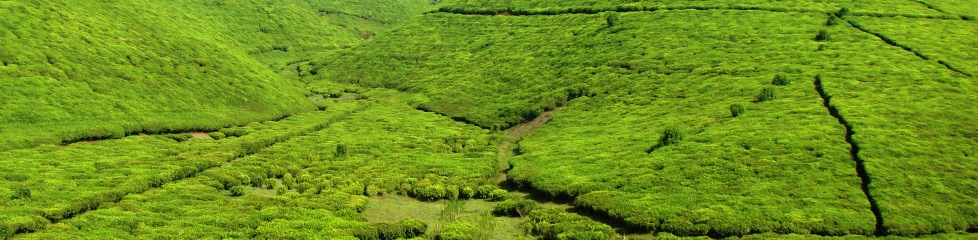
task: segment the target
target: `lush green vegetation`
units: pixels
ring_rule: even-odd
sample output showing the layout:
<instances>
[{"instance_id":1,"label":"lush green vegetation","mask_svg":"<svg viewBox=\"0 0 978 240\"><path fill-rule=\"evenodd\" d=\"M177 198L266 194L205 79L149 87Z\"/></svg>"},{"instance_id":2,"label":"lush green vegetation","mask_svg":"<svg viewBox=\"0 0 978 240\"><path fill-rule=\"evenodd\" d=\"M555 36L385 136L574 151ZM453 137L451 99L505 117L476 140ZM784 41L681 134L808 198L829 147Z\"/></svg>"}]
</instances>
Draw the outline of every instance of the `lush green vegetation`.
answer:
<instances>
[{"instance_id":1,"label":"lush green vegetation","mask_svg":"<svg viewBox=\"0 0 978 240\"><path fill-rule=\"evenodd\" d=\"M423 239L621 239L625 238L846 239L920 237L938 239L973 238L978 225L978 107L975 4L964 1L770 1L569 1L401 0L389 1L251 0L98 1L82 2L19 0L0 2L0 164L0 237L26 239L96 238Z\"/></svg>"},{"instance_id":2,"label":"lush green vegetation","mask_svg":"<svg viewBox=\"0 0 978 240\"><path fill-rule=\"evenodd\" d=\"M214 129L262 120L274 119L311 109L301 85L286 81L255 59L260 59L277 67L306 58L309 54L356 44L361 41L358 32L374 33L411 15L426 10L427 1L349 1L326 3L296 0L244 2L226 1L129 1L124 4L95 1L79 3L59 1L5 1L1 3L0 64L0 149L9 149L95 138L118 138L128 134Z\"/></svg>"}]
</instances>

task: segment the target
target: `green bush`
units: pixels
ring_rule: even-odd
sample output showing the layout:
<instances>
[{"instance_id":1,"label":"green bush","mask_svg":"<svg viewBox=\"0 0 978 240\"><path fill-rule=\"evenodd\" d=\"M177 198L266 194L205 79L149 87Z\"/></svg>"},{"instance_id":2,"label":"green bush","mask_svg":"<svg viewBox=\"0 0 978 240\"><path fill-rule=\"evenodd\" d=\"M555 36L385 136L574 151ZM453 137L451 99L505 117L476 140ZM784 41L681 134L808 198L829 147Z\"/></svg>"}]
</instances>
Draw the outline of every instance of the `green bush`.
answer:
<instances>
[{"instance_id":1,"label":"green bush","mask_svg":"<svg viewBox=\"0 0 978 240\"><path fill-rule=\"evenodd\" d=\"M217 131L219 132L211 132L207 134L211 137L211 138L216 140L220 140L226 137L224 133Z\"/></svg>"},{"instance_id":2,"label":"green bush","mask_svg":"<svg viewBox=\"0 0 978 240\"><path fill-rule=\"evenodd\" d=\"M745 107L739 104L732 104L730 107L730 109L732 117L737 117L741 115L746 111Z\"/></svg>"},{"instance_id":3,"label":"green bush","mask_svg":"<svg viewBox=\"0 0 978 240\"><path fill-rule=\"evenodd\" d=\"M618 23L619 19L619 14L615 13L610 13L606 16L606 20L608 27L612 27L616 25Z\"/></svg>"},{"instance_id":4,"label":"green bush","mask_svg":"<svg viewBox=\"0 0 978 240\"><path fill-rule=\"evenodd\" d=\"M963 20L972 21L976 20L976 17L971 15L962 15L961 18Z\"/></svg>"},{"instance_id":5,"label":"green bush","mask_svg":"<svg viewBox=\"0 0 978 240\"><path fill-rule=\"evenodd\" d=\"M774 88L768 87L764 88L756 98L757 103L758 102L764 102L773 100L776 98L776 94Z\"/></svg>"},{"instance_id":6,"label":"green bush","mask_svg":"<svg viewBox=\"0 0 978 240\"><path fill-rule=\"evenodd\" d=\"M814 39L817 41L829 41L831 40L831 36L829 32L828 31L823 29L824 30L820 30Z\"/></svg>"},{"instance_id":7,"label":"green bush","mask_svg":"<svg viewBox=\"0 0 978 240\"><path fill-rule=\"evenodd\" d=\"M239 185L230 188L231 196L242 196L247 192L247 188L243 185Z\"/></svg>"},{"instance_id":8,"label":"green bush","mask_svg":"<svg viewBox=\"0 0 978 240\"><path fill-rule=\"evenodd\" d=\"M335 154L334 156L337 158L343 158L347 156L347 152L348 150L346 145L342 144L337 144Z\"/></svg>"},{"instance_id":9,"label":"green bush","mask_svg":"<svg viewBox=\"0 0 978 240\"><path fill-rule=\"evenodd\" d=\"M490 192L487 198L488 200L493 201L502 201L510 198L510 193L505 190L499 189L495 189Z\"/></svg>"},{"instance_id":10,"label":"green bush","mask_svg":"<svg viewBox=\"0 0 978 240\"><path fill-rule=\"evenodd\" d=\"M826 25L829 26L833 26L838 25L840 20L838 17L834 16L829 16L828 20L826 21Z\"/></svg>"},{"instance_id":11,"label":"green bush","mask_svg":"<svg viewBox=\"0 0 978 240\"><path fill-rule=\"evenodd\" d=\"M835 15L840 18L844 17L851 11L847 8L844 7L840 9Z\"/></svg>"},{"instance_id":12,"label":"green bush","mask_svg":"<svg viewBox=\"0 0 978 240\"><path fill-rule=\"evenodd\" d=\"M776 86L786 86L790 84L790 81L786 76L782 75L778 74L780 75L776 75L774 79L772 80L772 84Z\"/></svg>"},{"instance_id":13,"label":"green bush","mask_svg":"<svg viewBox=\"0 0 978 240\"><path fill-rule=\"evenodd\" d=\"M27 199L31 198L32 194L30 189L28 188L23 187L19 187L15 189L14 190L14 194L10 197L13 199Z\"/></svg>"},{"instance_id":14,"label":"green bush","mask_svg":"<svg viewBox=\"0 0 978 240\"><path fill-rule=\"evenodd\" d=\"M660 139L659 144L661 146L668 146L677 144L683 140L684 136L682 132L677 129L673 128L669 128L664 131Z\"/></svg>"},{"instance_id":15,"label":"green bush","mask_svg":"<svg viewBox=\"0 0 978 240\"><path fill-rule=\"evenodd\" d=\"M499 203L494 207L493 213L497 215L506 216L521 217L529 215L534 209L538 208L538 203L535 201L527 199L510 199Z\"/></svg>"},{"instance_id":16,"label":"green bush","mask_svg":"<svg viewBox=\"0 0 978 240\"><path fill-rule=\"evenodd\" d=\"M540 236L543 239L611 239L615 234L614 229L607 225L577 214L566 212L560 209L549 208L533 211L529 216L527 221L523 223L523 228L532 234Z\"/></svg>"}]
</instances>

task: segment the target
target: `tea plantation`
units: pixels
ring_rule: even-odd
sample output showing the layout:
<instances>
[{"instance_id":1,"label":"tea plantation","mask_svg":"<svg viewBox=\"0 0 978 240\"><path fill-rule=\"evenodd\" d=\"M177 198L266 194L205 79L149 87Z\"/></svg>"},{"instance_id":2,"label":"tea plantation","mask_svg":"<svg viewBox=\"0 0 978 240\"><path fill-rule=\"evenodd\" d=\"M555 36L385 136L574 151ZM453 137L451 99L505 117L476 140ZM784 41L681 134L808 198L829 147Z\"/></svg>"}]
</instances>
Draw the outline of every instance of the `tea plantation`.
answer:
<instances>
[{"instance_id":1,"label":"tea plantation","mask_svg":"<svg viewBox=\"0 0 978 240\"><path fill-rule=\"evenodd\" d=\"M978 239L978 18L978 2L955 0L851 1L829 0L672 1L346 0L267 0L0 1L0 191L0 237L11 239L610 239Z\"/></svg>"}]
</instances>

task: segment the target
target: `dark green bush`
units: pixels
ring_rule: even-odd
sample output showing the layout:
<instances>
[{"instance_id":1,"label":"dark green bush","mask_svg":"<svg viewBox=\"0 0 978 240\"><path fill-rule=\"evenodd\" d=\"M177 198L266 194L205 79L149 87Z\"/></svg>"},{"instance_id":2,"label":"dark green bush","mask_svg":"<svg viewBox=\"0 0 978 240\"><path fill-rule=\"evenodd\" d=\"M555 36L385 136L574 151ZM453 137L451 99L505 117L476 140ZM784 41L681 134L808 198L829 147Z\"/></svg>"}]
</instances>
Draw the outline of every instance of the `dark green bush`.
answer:
<instances>
[{"instance_id":1,"label":"dark green bush","mask_svg":"<svg viewBox=\"0 0 978 240\"><path fill-rule=\"evenodd\" d=\"M668 146L677 144L681 141L682 141L684 137L682 132L677 129L673 128L669 128L664 131L661 138L659 142L660 146Z\"/></svg>"},{"instance_id":2,"label":"dark green bush","mask_svg":"<svg viewBox=\"0 0 978 240\"><path fill-rule=\"evenodd\" d=\"M347 152L348 150L345 144L338 144L336 147L335 157L338 158L343 158L347 156Z\"/></svg>"},{"instance_id":3,"label":"dark green bush","mask_svg":"<svg viewBox=\"0 0 978 240\"><path fill-rule=\"evenodd\" d=\"M814 39L817 41L829 41L831 40L831 36L829 32L823 29L824 30L820 30Z\"/></svg>"},{"instance_id":4,"label":"dark green bush","mask_svg":"<svg viewBox=\"0 0 978 240\"><path fill-rule=\"evenodd\" d=\"M756 101L759 102L763 102L773 100L777 97L776 96L774 88L768 87L763 89L757 97Z\"/></svg>"},{"instance_id":5,"label":"dark green bush","mask_svg":"<svg viewBox=\"0 0 978 240\"><path fill-rule=\"evenodd\" d=\"M782 75L776 75L774 79L772 80L772 84L776 86L786 86L790 84L790 81L786 76Z\"/></svg>"},{"instance_id":6,"label":"dark green bush","mask_svg":"<svg viewBox=\"0 0 978 240\"><path fill-rule=\"evenodd\" d=\"M504 216L521 217L526 216L530 214L532 210L538 208L538 203L532 200L524 199L512 199L501 202L494 207L493 213L497 215Z\"/></svg>"},{"instance_id":7,"label":"dark green bush","mask_svg":"<svg viewBox=\"0 0 978 240\"><path fill-rule=\"evenodd\" d=\"M608 27L612 27L618 23L619 19L619 15L616 13L609 13L606 17L606 22L607 20Z\"/></svg>"},{"instance_id":8,"label":"dark green bush","mask_svg":"<svg viewBox=\"0 0 978 240\"><path fill-rule=\"evenodd\" d=\"M962 15L961 18L962 20L966 20L971 21L976 20L976 17L971 15Z\"/></svg>"},{"instance_id":9,"label":"dark green bush","mask_svg":"<svg viewBox=\"0 0 978 240\"><path fill-rule=\"evenodd\" d=\"M840 18L841 18L847 15L850 11L848 8L842 7L835 15Z\"/></svg>"},{"instance_id":10,"label":"dark green bush","mask_svg":"<svg viewBox=\"0 0 978 240\"><path fill-rule=\"evenodd\" d=\"M741 115L746 111L745 107L739 104L732 104L730 107L730 109L732 117L737 117Z\"/></svg>"},{"instance_id":11,"label":"dark green bush","mask_svg":"<svg viewBox=\"0 0 978 240\"><path fill-rule=\"evenodd\" d=\"M18 188L14 189L14 193L11 198L14 199L27 199L31 198L32 194L30 188L20 187Z\"/></svg>"},{"instance_id":12,"label":"dark green bush","mask_svg":"<svg viewBox=\"0 0 978 240\"><path fill-rule=\"evenodd\" d=\"M838 17L834 16L829 16L828 20L826 21L826 25L829 26L833 26L838 25L840 20Z\"/></svg>"}]
</instances>

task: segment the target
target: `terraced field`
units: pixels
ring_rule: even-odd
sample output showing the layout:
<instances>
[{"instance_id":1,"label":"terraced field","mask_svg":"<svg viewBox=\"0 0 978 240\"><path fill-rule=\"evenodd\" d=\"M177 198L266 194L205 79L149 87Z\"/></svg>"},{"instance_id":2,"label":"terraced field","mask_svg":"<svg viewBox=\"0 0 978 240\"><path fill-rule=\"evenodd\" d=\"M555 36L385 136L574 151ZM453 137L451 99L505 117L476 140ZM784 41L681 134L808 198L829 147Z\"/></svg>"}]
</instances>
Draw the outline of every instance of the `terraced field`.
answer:
<instances>
[{"instance_id":1,"label":"terraced field","mask_svg":"<svg viewBox=\"0 0 978 240\"><path fill-rule=\"evenodd\" d=\"M0 78L0 136L0 167L0 237L19 239L99 238L422 239L700 239L920 238L978 239L978 54L977 4L966 1L484 1L202 1L63 4L32 1L1 1L0 6L14 18L3 18ZM198 62L172 71L136 62ZM164 39L153 37L171 31L183 34ZM30 38L47 34L63 38Z\"/></svg>"}]
</instances>

